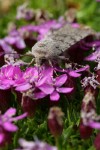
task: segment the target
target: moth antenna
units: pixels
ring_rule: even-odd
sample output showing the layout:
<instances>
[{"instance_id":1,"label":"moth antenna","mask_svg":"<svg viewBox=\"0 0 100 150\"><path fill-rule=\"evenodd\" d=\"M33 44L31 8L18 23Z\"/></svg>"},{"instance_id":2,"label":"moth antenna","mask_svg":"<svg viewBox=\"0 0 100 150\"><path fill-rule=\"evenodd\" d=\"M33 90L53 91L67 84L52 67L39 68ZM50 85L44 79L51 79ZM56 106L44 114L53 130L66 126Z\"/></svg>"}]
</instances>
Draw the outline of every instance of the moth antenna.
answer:
<instances>
[{"instance_id":1,"label":"moth antenna","mask_svg":"<svg viewBox=\"0 0 100 150\"><path fill-rule=\"evenodd\" d=\"M64 56L59 56L58 55L59 59L64 60L68 60L69 62L69 58L67 58Z\"/></svg>"}]
</instances>

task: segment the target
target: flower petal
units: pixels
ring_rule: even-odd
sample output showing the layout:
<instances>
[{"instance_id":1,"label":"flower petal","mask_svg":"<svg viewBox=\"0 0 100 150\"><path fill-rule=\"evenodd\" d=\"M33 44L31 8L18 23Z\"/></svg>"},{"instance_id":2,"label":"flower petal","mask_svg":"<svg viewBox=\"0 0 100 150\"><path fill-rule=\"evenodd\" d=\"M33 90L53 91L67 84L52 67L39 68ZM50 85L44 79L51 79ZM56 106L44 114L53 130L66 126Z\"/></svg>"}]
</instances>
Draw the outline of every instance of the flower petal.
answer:
<instances>
[{"instance_id":1,"label":"flower petal","mask_svg":"<svg viewBox=\"0 0 100 150\"><path fill-rule=\"evenodd\" d=\"M47 78L53 76L53 67L51 67L45 66L45 68L42 72L43 74L47 76Z\"/></svg>"},{"instance_id":2,"label":"flower petal","mask_svg":"<svg viewBox=\"0 0 100 150\"><path fill-rule=\"evenodd\" d=\"M86 65L86 66L79 69L75 70L75 72L82 72L88 70L89 70L89 65Z\"/></svg>"},{"instance_id":3,"label":"flower petal","mask_svg":"<svg viewBox=\"0 0 100 150\"><path fill-rule=\"evenodd\" d=\"M16 39L16 43L15 43L17 47L17 48L22 49L23 49L27 46L26 45L23 39L19 37Z\"/></svg>"},{"instance_id":4,"label":"flower petal","mask_svg":"<svg viewBox=\"0 0 100 150\"><path fill-rule=\"evenodd\" d=\"M26 117L27 117L27 113L25 113L21 115L16 117L11 118L10 121L15 121L20 120Z\"/></svg>"},{"instance_id":5,"label":"flower petal","mask_svg":"<svg viewBox=\"0 0 100 150\"><path fill-rule=\"evenodd\" d=\"M77 73L74 71L70 71L69 74L71 77L76 77L74 78L79 77L82 75L78 73Z\"/></svg>"},{"instance_id":6,"label":"flower petal","mask_svg":"<svg viewBox=\"0 0 100 150\"><path fill-rule=\"evenodd\" d=\"M2 143L4 139L5 138L3 133L0 133L0 143Z\"/></svg>"},{"instance_id":7,"label":"flower petal","mask_svg":"<svg viewBox=\"0 0 100 150\"><path fill-rule=\"evenodd\" d=\"M39 81L35 83L37 87L43 85L41 84L45 84L47 79L47 77L45 75L42 79L38 80Z\"/></svg>"},{"instance_id":8,"label":"flower petal","mask_svg":"<svg viewBox=\"0 0 100 150\"><path fill-rule=\"evenodd\" d=\"M61 75L60 76L55 78L56 82L55 80L55 86L61 87L59 86L61 86L65 83L67 79L67 75L65 74Z\"/></svg>"},{"instance_id":9,"label":"flower petal","mask_svg":"<svg viewBox=\"0 0 100 150\"><path fill-rule=\"evenodd\" d=\"M4 116L12 117L12 116L16 114L16 109L14 108L9 108L4 114Z\"/></svg>"},{"instance_id":10,"label":"flower petal","mask_svg":"<svg viewBox=\"0 0 100 150\"><path fill-rule=\"evenodd\" d=\"M23 78L26 79L31 79L32 81L32 82L36 79L38 78L38 69L35 67L29 67L31 68L27 68L23 75Z\"/></svg>"},{"instance_id":11,"label":"flower petal","mask_svg":"<svg viewBox=\"0 0 100 150\"><path fill-rule=\"evenodd\" d=\"M95 60L98 58L100 58L100 50L96 51L88 56L87 57L86 56L84 60L90 61L94 61Z\"/></svg>"},{"instance_id":12,"label":"flower petal","mask_svg":"<svg viewBox=\"0 0 100 150\"><path fill-rule=\"evenodd\" d=\"M19 141L20 145L28 150L30 148L31 150L33 146L34 148L34 142L30 142L23 139L19 139Z\"/></svg>"},{"instance_id":13,"label":"flower petal","mask_svg":"<svg viewBox=\"0 0 100 150\"><path fill-rule=\"evenodd\" d=\"M14 132L18 130L18 127L10 122L5 122L3 125L4 129L11 132Z\"/></svg>"},{"instance_id":14,"label":"flower petal","mask_svg":"<svg viewBox=\"0 0 100 150\"><path fill-rule=\"evenodd\" d=\"M17 91L26 91L32 87L33 86L28 83L21 85L17 87L16 88Z\"/></svg>"},{"instance_id":15,"label":"flower petal","mask_svg":"<svg viewBox=\"0 0 100 150\"><path fill-rule=\"evenodd\" d=\"M15 38L10 36L6 36L8 37L5 37L5 41L11 45L13 45L15 42Z\"/></svg>"},{"instance_id":16,"label":"flower petal","mask_svg":"<svg viewBox=\"0 0 100 150\"><path fill-rule=\"evenodd\" d=\"M13 85L15 82L11 79L12 80L8 79L4 79L2 82L3 85L8 85L6 84L10 85Z\"/></svg>"},{"instance_id":17,"label":"flower petal","mask_svg":"<svg viewBox=\"0 0 100 150\"><path fill-rule=\"evenodd\" d=\"M100 129L100 122L96 122L93 121L89 122L89 124L88 124L91 128Z\"/></svg>"},{"instance_id":18,"label":"flower petal","mask_svg":"<svg viewBox=\"0 0 100 150\"><path fill-rule=\"evenodd\" d=\"M47 96L47 94L45 94L45 93L41 91L42 92L38 92L34 93L34 99L41 99Z\"/></svg>"},{"instance_id":19,"label":"flower petal","mask_svg":"<svg viewBox=\"0 0 100 150\"><path fill-rule=\"evenodd\" d=\"M11 88L10 87L10 85L0 85L0 89L3 90Z\"/></svg>"},{"instance_id":20,"label":"flower petal","mask_svg":"<svg viewBox=\"0 0 100 150\"><path fill-rule=\"evenodd\" d=\"M38 88L43 92L46 94L50 94L54 91L54 87L48 84L44 84L38 87Z\"/></svg>"},{"instance_id":21,"label":"flower petal","mask_svg":"<svg viewBox=\"0 0 100 150\"><path fill-rule=\"evenodd\" d=\"M12 50L11 46L6 43L5 39L1 40L0 41L0 45L4 51L5 52L12 52Z\"/></svg>"},{"instance_id":22,"label":"flower petal","mask_svg":"<svg viewBox=\"0 0 100 150\"><path fill-rule=\"evenodd\" d=\"M60 97L59 93L55 91L50 95L50 100L53 101L58 101Z\"/></svg>"},{"instance_id":23,"label":"flower petal","mask_svg":"<svg viewBox=\"0 0 100 150\"><path fill-rule=\"evenodd\" d=\"M69 88L64 87L60 88L56 88L56 90L60 93L70 93L73 89L74 88Z\"/></svg>"},{"instance_id":24,"label":"flower petal","mask_svg":"<svg viewBox=\"0 0 100 150\"><path fill-rule=\"evenodd\" d=\"M11 78L12 80L14 68L13 66L7 66L5 69L5 75L7 78Z\"/></svg>"}]
</instances>

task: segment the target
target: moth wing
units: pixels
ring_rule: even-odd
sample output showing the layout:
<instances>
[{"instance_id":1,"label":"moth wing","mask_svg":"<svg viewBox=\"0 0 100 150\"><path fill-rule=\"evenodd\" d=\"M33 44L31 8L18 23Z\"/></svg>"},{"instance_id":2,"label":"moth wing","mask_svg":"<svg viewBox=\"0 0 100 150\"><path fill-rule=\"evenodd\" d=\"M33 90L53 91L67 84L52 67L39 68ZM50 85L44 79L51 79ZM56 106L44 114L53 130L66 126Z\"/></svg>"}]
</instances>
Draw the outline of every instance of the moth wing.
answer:
<instances>
[{"instance_id":1,"label":"moth wing","mask_svg":"<svg viewBox=\"0 0 100 150\"><path fill-rule=\"evenodd\" d=\"M55 31L52 35L53 40L55 40L58 44L61 43L62 51L64 51L69 48L73 45L80 41L81 40L87 37L87 36L94 35L95 33L93 30L87 27L81 26L79 28L75 28L68 24L63 27Z\"/></svg>"}]
</instances>

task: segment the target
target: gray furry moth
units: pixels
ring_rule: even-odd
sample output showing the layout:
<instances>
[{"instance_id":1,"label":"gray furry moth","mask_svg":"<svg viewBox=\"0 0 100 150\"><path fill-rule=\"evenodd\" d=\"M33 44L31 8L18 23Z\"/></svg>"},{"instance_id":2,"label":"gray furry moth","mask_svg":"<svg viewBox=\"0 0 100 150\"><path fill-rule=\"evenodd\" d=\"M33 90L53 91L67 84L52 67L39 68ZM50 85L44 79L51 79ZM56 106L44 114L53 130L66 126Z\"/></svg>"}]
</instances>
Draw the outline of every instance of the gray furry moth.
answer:
<instances>
[{"instance_id":1,"label":"gray furry moth","mask_svg":"<svg viewBox=\"0 0 100 150\"><path fill-rule=\"evenodd\" d=\"M83 39L87 37L87 36L94 35L94 31L92 29L83 27L78 28L74 28L70 25L68 24L66 25L65 25L61 28L55 31L53 31L46 35L45 38L39 41L32 47L32 52L31 50L32 55L36 58L35 59L36 64L40 64L40 63L43 59L48 60L52 60L56 58L59 59L59 56L63 53L67 51L70 47L78 42Z\"/></svg>"}]
</instances>

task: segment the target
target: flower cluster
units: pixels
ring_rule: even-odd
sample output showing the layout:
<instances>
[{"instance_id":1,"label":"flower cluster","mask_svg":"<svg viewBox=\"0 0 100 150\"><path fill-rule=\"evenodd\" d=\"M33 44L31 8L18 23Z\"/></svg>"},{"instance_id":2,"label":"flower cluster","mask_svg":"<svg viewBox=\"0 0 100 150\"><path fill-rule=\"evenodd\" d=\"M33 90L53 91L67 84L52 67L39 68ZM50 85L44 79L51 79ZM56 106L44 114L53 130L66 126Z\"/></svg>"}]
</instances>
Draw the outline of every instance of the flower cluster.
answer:
<instances>
[{"instance_id":1,"label":"flower cluster","mask_svg":"<svg viewBox=\"0 0 100 150\"><path fill-rule=\"evenodd\" d=\"M21 102L22 109L26 112L28 112L28 116L33 116L36 109L36 101L32 101L35 100L42 99L48 96L50 96L50 100L53 101L58 101L60 98L61 94L65 94L66 96L70 96L71 94L75 92L75 86L76 88L75 82L75 78L76 78L80 77L82 72L87 71L89 70L89 66L86 66L76 70L72 69L72 67L64 69L56 67L54 67L54 68L48 65L43 65L39 67L36 66L27 68L25 70L21 70L21 68L17 65L6 65L0 68L0 88L1 92L0 94L7 106L8 108L7 102L7 98L5 94L6 93L10 94L12 90L13 91L16 92L18 100L19 101ZM19 94L22 94L22 96L20 96L20 101L18 97ZM2 108L2 103L0 103L0 107Z\"/></svg>"},{"instance_id":2,"label":"flower cluster","mask_svg":"<svg viewBox=\"0 0 100 150\"><path fill-rule=\"evenodd\" d=\"M25 34L26 35L31 38L31 36L32 36L38 40L42 39L50 30L52 30L60 28L64 23L60 23L59 21L54 20L51 20L47 21L39 25L28 25L20 27L18 30L21 36L24 35L23 37L25 38ZM37 38L34 36L32 35L35 33L37 33Z\"/></svg>"},{"instance_id":3,"label":"flower cluster","mask_svg":"<svg viewBox=\"0 0 100 150\"><path fill-rule=\"evenodd\" d=\"M27 113L25 113L19 116L15 117L13 117L16 113L16 109L14 108L9 108L4 114L0 114L0 147L5 145L6 143L10 142L11 138L11 134L12 132L16 132L18 129L18 127L12 123L15 121L20 120L26 117L27 115Z\"/></svg>"},{"instance_id":4,"label":"flower cluster","mask_svg":"<svg viewBox=\"0 0 100 150\"><path fill-rule=\"evenodd\" d=\"M60 96L60 93L69 93L73 90L72 86L70 89L70 87L66 87L64 84L66 83L68 76L67 78L67 74L63 74L56 77L54 77L54 71L52 67L43 66L41 67L33 67L26 69L26 70L23 75L18 81L17 79L15 83L16 89L17 91L24 92L24 95L26 92L26 96L28 96L34 99L38 99L46 97L48 95L50 95L50 100L55 101L59 100Z\"/></svg>"},{"instance_id":5,"label":"flower cluster","mask_svg":"<svg viewBox=\"0 0 100 150\"><path fill-rule=\"evenodd\" d=\"M27 68L25 71L22 71L19 66L11 65L7 65L0 68L0 89L3 90L13 88L17 91L19 91L25 95L30 97L33 99L40 99L45 97L48 95L50 95L50 100L54 101L58 101L60 97L60 93L64 93L66 94L72 92L74 85L70 87L70 83L68 82L69 78L73 80L72 78L80 77L82 75L78 73L89 69L89 67L87 66L76 70L68 69L63 69L59 68L55 70L53 67L44 65L40 67L35 67L37 66ZM60 76L59 74L60 71ZM58 72L58 76L57 74Z\"/></svg>"},{"instance_id":6,"label":"flower cluster","mask_svg":"<svg viewBox=\"0 0 100 150\"><path fill-rule=\"evenodd\" d=\"M21 72L20 67L16 66L8 65L6 66L2 66L4 67L0 68L0 89L5 90L10 88L14 86L15 81L19 79L22 75L22 70Z\"/></svg>"}]
</instances>

